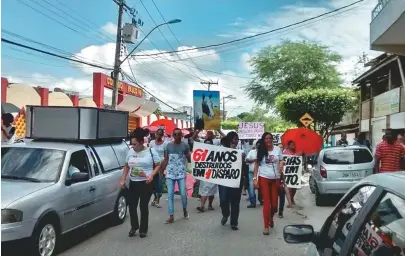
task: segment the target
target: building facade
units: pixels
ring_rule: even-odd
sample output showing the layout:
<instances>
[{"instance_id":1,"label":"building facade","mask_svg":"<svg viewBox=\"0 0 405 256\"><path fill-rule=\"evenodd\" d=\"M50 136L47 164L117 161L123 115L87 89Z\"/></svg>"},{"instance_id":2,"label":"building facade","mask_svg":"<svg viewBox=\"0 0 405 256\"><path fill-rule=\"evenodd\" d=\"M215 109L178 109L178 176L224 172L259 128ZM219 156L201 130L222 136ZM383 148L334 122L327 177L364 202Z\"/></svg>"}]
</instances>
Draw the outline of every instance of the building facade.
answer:
<instances>
[{"instance_id":1,"label":"building facade","mask_svg":"<svg viewBox=\"0 0 405 256\"><path fill-rule=\"evenodd\" d=\"M397 132L405 132L405 90L404 92L405 78L404 72L405 66L405 57L398 55L385 53L374 59L369 62L370 69L354 80L353 83L360 88L360 96L361 102L360 111L360 132L365 132L371 142L374 151L377 144L382 141L383 135L386 129L390 128Z\"/></svg>"}]
</instances>

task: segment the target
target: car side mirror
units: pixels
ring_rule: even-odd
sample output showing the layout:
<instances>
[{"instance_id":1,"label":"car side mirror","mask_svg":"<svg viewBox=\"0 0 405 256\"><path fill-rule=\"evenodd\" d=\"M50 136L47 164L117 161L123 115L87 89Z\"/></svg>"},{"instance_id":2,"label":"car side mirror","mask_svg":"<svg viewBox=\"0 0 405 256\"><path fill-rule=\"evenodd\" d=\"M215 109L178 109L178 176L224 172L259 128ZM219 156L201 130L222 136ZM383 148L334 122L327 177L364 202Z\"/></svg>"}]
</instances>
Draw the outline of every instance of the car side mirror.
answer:
<instances>
[{"instance_id":1,"label":"car side mirror","mask_svg":"<svg viewBox=\"0 0 405 256\"><path fill-rule=\"evenodd\" d=\"M75 172L77 173L73 173L71 177L66 179L65 185L69 186L75 183L84 182L89 180L89 175L88 173L80 172Z\"/></svg>"},{"instance_id":2,"label":"car side mirror","mask_svg":"<svg viewBox=\"0 0 405 256\"><path fill-rule=\"evenodd\" d=\"M283 231L283 235L285 242L292 244L304 243L313 242L315 233L312 225L289 225L285 227Z\"/></svg>"}]
</instances>

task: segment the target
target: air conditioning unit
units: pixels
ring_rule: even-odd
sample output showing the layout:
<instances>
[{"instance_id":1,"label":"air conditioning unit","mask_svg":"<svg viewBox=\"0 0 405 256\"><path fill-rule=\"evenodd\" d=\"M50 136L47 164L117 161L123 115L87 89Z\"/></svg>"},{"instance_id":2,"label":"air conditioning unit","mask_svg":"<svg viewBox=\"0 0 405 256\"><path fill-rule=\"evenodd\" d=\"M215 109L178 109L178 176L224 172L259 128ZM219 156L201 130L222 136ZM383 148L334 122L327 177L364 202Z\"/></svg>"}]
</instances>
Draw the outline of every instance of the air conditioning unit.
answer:
<instances>
[{"instance_id":1,"label":"air conditioning unit","mask_svg":"<svg viewBox=\"0 0 405 256\"><path fill-rule=\"evenodd\" d=\"M126 23L123 27L122 32L122 36L123 40L125 43L134 44L138 37L138 28L134 25L130 23Z\"/></svg>"}]
</instances>

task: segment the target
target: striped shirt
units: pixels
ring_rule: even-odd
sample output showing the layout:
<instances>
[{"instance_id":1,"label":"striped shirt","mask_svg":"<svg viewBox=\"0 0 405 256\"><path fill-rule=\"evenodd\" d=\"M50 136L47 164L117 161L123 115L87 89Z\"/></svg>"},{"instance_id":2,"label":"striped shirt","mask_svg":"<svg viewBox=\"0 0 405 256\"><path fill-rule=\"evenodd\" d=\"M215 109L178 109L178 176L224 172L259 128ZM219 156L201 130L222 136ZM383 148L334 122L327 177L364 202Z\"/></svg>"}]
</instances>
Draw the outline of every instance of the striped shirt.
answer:
<instances>
[{"instance_id":1,"label":"striped shirt","mask_svg":"<svg viewBox=\"0 0 405 256\"><path fill-rule=\"evenodd\" d=\"M398 143L390 144L385 141L384 141L377 145L375 156L380 159L381 163L380 173L381 172L386 172L397 171L401 169L400 166L400 161L401 157L405 157L405 148L399 144Z\"/></svg>"}]
</instances>

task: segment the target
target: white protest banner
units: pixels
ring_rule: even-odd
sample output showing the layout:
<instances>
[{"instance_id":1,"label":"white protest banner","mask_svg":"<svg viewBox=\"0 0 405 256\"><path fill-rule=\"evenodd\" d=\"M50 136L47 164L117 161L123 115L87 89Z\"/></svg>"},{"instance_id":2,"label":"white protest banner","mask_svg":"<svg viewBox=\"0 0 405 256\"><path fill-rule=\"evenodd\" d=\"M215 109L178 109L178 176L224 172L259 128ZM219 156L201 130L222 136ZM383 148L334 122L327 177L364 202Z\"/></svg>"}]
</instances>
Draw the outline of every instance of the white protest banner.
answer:
<instances>
[{"instance_id":1,"label":"white protest banner","mask_svg":"<svg viewBox=\"0 0 405 256\"><path fill-rule=\"evenodd\" d=\"M285 163L283 173L284 171L285 182L286 186L290 188L301 188L301 184L302 174L303 164L302 166L303 161L302 156L287 155L283 155L283 159L284 163Z\"/></svg>"},{"instance_id":2,"label":"white protest banner","mask_svg":"<svg viewBox=\"0 0 405 256\"><path fill-rule=\"evenodd\" d=\"M282 133L272 133L273 137L273 144L276 145L280 144L281 142L281 136L284 134Z\"/></svg>"},{"instance_id":3,"label":"white protest banner","mask_svg":"<svg viewBox=\"0 0 405 256\"><path fill-rule=\"evenodd\" d=\"M257 139L261 138L261 137L264 132L264 122L240 122L238 126L238 133L239 139Z\"/></svg>"},{"instance_id":4,"label":"white protest banner","mask_svg":"<svg viewBox=\"0 0 405 256\"><path fill-rule=\"evenodd\" d=\"M239 187L242 174L242 152L237 150L198 142L194 142L193 150L191 160L192 175L196 179L216 184L235 188Z\"/></svg>"}]
</instances>

